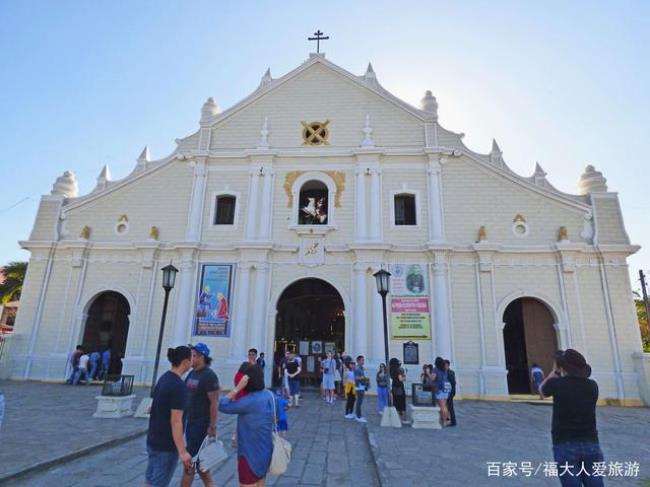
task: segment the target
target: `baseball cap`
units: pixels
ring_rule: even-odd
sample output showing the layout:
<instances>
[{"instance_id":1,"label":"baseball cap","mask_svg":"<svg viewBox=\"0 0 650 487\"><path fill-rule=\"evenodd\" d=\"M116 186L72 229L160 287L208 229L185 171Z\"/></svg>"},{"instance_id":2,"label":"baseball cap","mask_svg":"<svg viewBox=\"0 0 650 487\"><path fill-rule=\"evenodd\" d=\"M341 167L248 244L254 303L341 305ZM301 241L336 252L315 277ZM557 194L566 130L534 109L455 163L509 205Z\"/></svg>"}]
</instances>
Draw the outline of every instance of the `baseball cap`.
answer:
<instances>
[{"instance_id":1,"label":"baseball cap","mask_svg":"<svg viewBox=\"0 0 650 487\"><path fill-rule=\"evenodd\" d=\"M194 350L203 355L206 357L209 357L210 351L210 350L206 344L200 342L195 345L190 345L189 347Z\"/></svg>"}]
</instances>

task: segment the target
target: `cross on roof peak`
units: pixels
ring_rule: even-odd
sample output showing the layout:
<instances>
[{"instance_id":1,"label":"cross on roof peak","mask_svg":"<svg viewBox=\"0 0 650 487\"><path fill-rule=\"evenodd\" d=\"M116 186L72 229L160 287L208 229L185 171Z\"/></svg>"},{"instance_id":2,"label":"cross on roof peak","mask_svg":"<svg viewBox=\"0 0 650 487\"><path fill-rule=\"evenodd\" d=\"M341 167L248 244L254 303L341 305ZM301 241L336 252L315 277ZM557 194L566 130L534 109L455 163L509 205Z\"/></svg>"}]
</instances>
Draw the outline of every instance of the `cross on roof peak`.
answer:
<instances>
[{"instance_id":1,"label":"cross on roof peak","mask_svg":"<svg viewBox=\"0 0 650 487\"><path fill-rule=\"evenodd\" d=\"M309 42L310 41L317 41L317 53L320 53L320 41L323 40L329 40L329 36L324 36L324 33L319 30L317 30L314 34L315 37L308 37Z\"/></svg>"}]
</instances>

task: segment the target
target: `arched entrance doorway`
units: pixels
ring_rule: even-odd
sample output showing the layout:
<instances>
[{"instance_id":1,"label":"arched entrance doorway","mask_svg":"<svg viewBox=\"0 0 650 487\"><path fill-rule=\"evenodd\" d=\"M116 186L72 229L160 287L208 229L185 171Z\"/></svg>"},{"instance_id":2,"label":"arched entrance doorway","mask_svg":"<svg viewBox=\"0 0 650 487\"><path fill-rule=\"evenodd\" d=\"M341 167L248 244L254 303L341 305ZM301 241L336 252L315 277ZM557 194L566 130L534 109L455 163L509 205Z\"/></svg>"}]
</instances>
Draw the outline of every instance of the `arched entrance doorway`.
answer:
<instances>
[{"instance_id":1,"label":"arched entrance doorway","mask_svg":"<svg viewBox=\"0 0 650 487\"><path fill-rule=\"evenodd\" d=\"M294 351L302 357L303 382L315 382L319 375L319 362L322 354L328 350L343 351L345 331L344 302L338 291L330 284L323 280L315 278L306 278L295 282L287 287L280 296L277 305L274 348L274 363L278 364L286 350ZM279 384L279 377L274 373L274 384Z\"/></svg>"},{"instance_id":2,"label":"arched entrance doorway","mask_svg":"<svg viewBox=\"0 0 650 487\"><path fill-rule=\"evenodd\" d=\"M122 359L125 354L129 324L130 307L128 301L122 294L112 291L106 291L95 297L88 311L82 343L84 350L88 353L95 351L102 352L107 349L111 351L110 358L109 374L120 374L122 369Z\"/></svg>"},{"instance_id":3,"label":"arched entrance doorway","mask_svg":"<svg viewBox=\"0 0 650 487\"><path fill-rule=\"evenodd\" d=\"M503 319L505 324L503 331L506 367L508 371L508 388L510 394L538 394L530 378L530 369L533 363L538 363L547 374L551 369L553 362L553 354L558 348L553 315L545 304L535 298L519 298L510 303L505 310Z\"/></svg>"}]
</instances>

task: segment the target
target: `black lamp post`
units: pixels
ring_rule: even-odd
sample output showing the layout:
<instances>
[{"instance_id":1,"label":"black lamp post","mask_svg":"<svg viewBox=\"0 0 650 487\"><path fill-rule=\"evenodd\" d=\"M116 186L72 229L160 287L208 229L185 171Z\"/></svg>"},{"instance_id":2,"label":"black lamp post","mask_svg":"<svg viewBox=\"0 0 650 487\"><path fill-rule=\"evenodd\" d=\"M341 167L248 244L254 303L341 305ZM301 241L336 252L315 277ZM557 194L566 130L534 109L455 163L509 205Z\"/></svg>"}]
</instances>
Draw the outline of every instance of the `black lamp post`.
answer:
<instances>
[{"instance_id":1,"label":"black lamp post","mask_svg":"<svg viewBox=\"0 0 650 487\"><path fill-rule=\"evenodd\" d=\"M385 352L385 360L386 370L388 373L389 357L388 324L387 320L386 297L390 289L390 272L383 269L381 269L373 275L376 279L377 291L382 296L383 314L384 342ZM392 380L389 373L388 408L392 406L391 392Z\"/></svg>"},{"instance_id":2,"label":"black lamp post","mask_svg":"<svg viewBox=\"0 0 650 487\"><path fill-rule=\"evenodd\" d=\"M175 284L176 275L179 270L170 264L162 268L163 275L162 284L165 294L162 315L158 341L153 373L152 383L150 391L150 397L153 397L160 357L165 321L167 310L169 295Z\"/></svg>"}]
</instances>

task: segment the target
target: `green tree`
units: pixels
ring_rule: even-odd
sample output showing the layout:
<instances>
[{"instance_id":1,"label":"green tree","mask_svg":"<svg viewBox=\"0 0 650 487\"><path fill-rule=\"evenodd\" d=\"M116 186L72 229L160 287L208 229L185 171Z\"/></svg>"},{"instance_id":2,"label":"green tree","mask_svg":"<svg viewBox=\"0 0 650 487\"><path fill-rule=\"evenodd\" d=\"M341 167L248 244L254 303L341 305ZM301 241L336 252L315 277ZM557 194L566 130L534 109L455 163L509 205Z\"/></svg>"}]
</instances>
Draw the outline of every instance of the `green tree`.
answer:
<instances>
[{"instance_id":1,"label":"green tree","mask_svg":"<svg viewBox=\"0 0 650 487\"><path fill-rule=\"evenodd\" d=\"M634 293L635 306L639 323L643 345L644 352L650 352L650 331L648 317L643 299L639 297L637 293Z\"/></svg>"},{"instance_id":2,"label":"green tree","mask_svg":"<svg viewBox=\"0 0 650 487\"><path fill-rule=\"evenodd\" d=\"M12 262L0 269L0 272L4 277L4 282L0 286L0 304L5 304L19 299L21 294L27 268L27 262Z\"/></svg>"}]
</instances>

